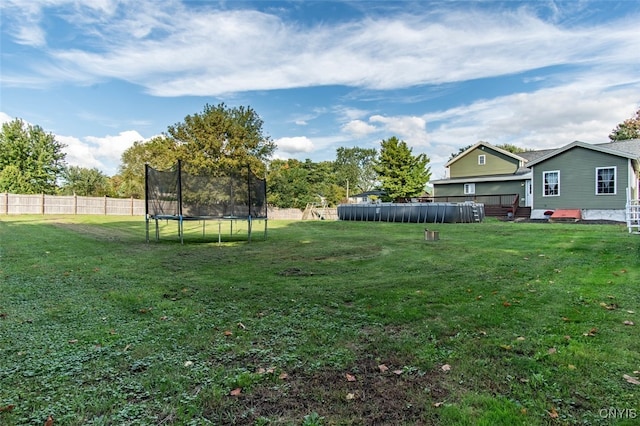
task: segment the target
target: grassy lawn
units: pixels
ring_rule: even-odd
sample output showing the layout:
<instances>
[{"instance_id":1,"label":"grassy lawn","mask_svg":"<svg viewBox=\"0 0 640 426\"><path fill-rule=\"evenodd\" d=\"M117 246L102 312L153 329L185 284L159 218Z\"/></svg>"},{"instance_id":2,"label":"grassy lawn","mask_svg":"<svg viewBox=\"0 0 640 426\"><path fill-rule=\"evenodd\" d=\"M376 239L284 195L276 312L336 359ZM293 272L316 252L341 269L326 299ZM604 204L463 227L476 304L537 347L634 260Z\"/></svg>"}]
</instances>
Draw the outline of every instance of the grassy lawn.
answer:
<instances>
[{"instance_id":1,"label":"grassy lawn","mask_svg":"<svg viewBox=\"0 0 640 426\"><path fill-rule=\"evenodd\" d=\"M440 232L440 241L424 241L424 225L327 221L270 221L266 241L261 223L254 224L253 242L246 243L246 225L237 224L233 235L218 243L218 222L209 222L204 240L200 223L187 223L184 246L179 244L175 223L161 224L161 242L145 243L144 219L91 216L0 216L0 425L42 425L50 415L57 425L186 425L190 424L305 425L469 425L639 424L640 414L640 338L640 237L617 225L517 223L489 220L479 224L434 224L427 227Z\"/></svg>"}]
</instances>

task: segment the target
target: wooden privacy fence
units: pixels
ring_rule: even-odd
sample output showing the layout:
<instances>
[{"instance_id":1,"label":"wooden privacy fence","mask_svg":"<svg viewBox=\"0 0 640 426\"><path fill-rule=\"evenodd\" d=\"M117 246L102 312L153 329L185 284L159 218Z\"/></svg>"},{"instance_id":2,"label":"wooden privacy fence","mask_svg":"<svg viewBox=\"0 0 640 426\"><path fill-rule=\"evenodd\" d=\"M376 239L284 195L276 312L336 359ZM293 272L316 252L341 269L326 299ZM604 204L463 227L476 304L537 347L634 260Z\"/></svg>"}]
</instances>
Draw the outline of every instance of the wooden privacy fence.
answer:
<instances>
[{"instance_id":1,"label":"wooden privacy fence","mask_svg":"<svg viewBox=\"0 0 640 426\"><path fill-rule=\"evenodd\" d=\"M0 214L66 214L89 215L114 215L145 216L145 201L131 198L127 199L103 197L65 196L38 194L29 195L4 193L0 195Z\"/></svg>"},{"instance_id":2,"label":"wooden privacy fence","mask_svg":"<svg viewBox=\"0 0 640 426\"><path fill-rule=\"evenodd\" d=\"M145 216L145 200L102 197L66 196L60 196L40 194L27 195L19 194L0 193L0 215L16 214L60 214L93 215L110 215ZM303 220L303 211L299 209L284 209L268 207L268 219L285 220ZM338 217L335 213L333 218Z\"/></svg>"}]
</instances>

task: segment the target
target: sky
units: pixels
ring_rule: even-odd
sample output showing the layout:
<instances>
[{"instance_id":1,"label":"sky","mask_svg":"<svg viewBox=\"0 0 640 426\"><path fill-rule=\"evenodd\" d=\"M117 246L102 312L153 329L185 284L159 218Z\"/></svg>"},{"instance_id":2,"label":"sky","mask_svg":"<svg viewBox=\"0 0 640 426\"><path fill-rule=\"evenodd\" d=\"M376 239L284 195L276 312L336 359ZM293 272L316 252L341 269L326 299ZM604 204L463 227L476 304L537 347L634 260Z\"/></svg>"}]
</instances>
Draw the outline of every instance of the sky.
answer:
<instances>
[{"instance_id":1,"label":"sky","mask_svg":"<svg viewBox=\"0 0 640 426\"><path fill-rule=\"evenodd\" d=\"M445 165L452 153L480 141L537 149L557 148L577 140L590 143L604 143L615 126L634 115L640 106L640 1L391 1L355 1L55 0L3 0L0 4L0 123L19 118L52 134L65 146L67 164L100 170L109 177L118 173L122 153L133 144L165 133L168 127L204 110L205 105L250 106L264 120L263 132L277 144L274 158L320 161L334 160L338 147L380 148L380 142L394 136L406 142L414 154L428 155L433 179L445 178Z\"/></svg>"}]
</instances>

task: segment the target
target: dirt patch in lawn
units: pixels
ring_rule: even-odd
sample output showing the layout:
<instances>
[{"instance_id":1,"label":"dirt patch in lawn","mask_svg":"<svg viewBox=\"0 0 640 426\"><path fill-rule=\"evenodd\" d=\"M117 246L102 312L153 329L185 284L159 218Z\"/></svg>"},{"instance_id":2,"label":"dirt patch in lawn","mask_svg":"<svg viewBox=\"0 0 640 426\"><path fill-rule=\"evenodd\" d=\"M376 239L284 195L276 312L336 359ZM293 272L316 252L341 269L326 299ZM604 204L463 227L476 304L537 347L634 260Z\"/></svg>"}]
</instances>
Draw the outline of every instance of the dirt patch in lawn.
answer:
<instances>
[{"instance_id":1,"label":"dirt patch in lawn","mask_svg":"<svg viewBox=\"0 0 640 426\"><path fill-rule=\"evenodd\" d=\"M357 372L326 370L309 373L301 370L289 372L277 382L258 386L234 396L228 396L221 406L211 408L205 417L220 421L233 420L234 424L254 425L261 419L269 419L270 424L301 424L305 416L314 413L323 418L322 424L329 425L405 425L428 425L437 424L437 407L446 400L449 393L444 384L446 372L439 369L430 372L408 371L399 367L381 365L370 359L358 365Z\"/></svg>"}]
</instances>

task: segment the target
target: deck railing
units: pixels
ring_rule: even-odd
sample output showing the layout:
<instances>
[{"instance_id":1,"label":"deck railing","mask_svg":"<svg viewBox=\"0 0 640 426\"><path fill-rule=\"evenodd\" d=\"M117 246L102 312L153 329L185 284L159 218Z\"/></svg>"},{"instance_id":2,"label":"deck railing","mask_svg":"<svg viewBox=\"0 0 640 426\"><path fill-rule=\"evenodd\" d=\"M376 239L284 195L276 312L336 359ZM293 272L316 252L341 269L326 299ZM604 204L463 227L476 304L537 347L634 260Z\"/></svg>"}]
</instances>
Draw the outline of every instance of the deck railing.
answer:
<instances>
[{"instance_id":1,"label":"deck railing","mask_svg":"<svg viewBox=\"0 0 640 426\"><path fill-rule=\"evenodd\" d=\"M449 202L453 203L472 202L483 204L486 206L502 207L507 208L516 208L519 203L519 194L505 194L483 195L473 195L454 196L438 196L430 197L428 201L435 202Z\"/></svg>"}]
</instances>

